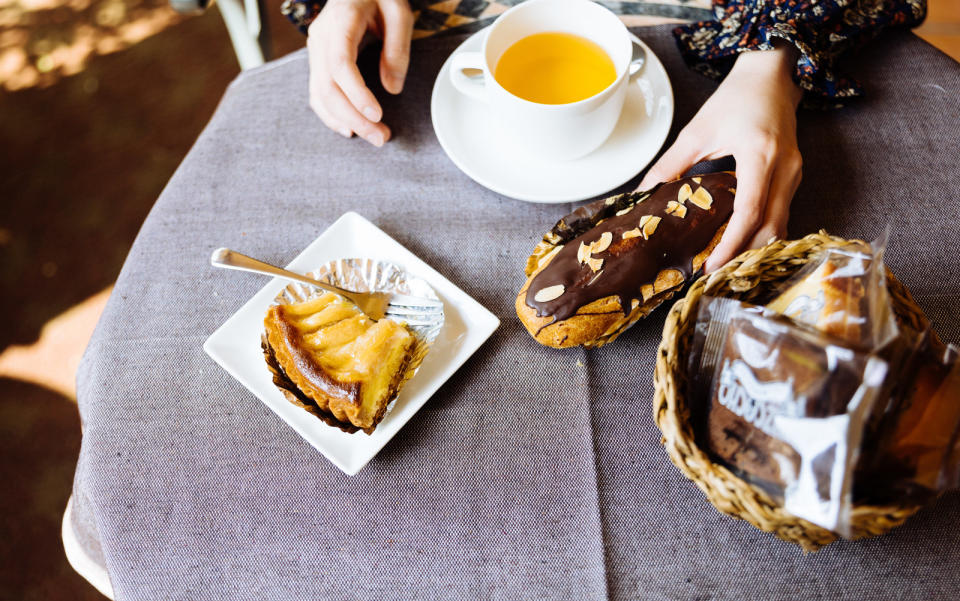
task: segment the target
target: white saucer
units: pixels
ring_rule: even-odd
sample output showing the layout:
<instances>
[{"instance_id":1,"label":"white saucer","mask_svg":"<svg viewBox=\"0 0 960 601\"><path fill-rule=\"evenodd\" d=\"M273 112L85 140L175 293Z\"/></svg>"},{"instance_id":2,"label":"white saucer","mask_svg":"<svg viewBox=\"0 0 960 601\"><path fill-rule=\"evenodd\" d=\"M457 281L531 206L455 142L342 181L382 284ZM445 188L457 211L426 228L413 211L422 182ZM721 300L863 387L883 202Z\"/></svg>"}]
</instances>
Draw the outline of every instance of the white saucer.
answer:
<instances>
[{"instance_id":1,"label":"white saucer","mask_svg":"<svg viewBox=\"0 0 960 601\"><path fill-rule=\"evenodd\" d=\"M486 105L458 92L451 83L449 73L452 56L460 52L480 50L487 30L483 29L464 41L445 62L439 73L432 92L431 111L433 126L441 146L455 165L476 182L502 195L531 202L554 203L577 201L600 195L628 181L650 163L666 140L673 118L674 104L671 85L664 67L650 48L638 40L647 52L643 75L630 84L622 115L612 135L600 148L583 158L560 162L548 162L523 153L500 138L497 128L491 125Z\"/></svg>"}]
</instances>

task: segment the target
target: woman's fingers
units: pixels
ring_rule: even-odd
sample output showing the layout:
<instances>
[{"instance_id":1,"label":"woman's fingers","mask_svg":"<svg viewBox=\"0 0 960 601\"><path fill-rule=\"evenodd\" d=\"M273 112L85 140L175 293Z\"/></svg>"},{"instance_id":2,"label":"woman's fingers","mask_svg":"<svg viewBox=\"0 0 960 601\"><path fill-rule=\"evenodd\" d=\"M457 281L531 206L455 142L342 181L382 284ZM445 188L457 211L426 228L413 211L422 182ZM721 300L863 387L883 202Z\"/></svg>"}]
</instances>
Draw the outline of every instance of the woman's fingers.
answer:
<instances>
[{"instance_id":1,"label":"woman's fingers","mask_svg":"<svg viewBox=\"0 0 960 601\"><path fill-rule=\"evenodd\" d=\"M384 38L384 47L381 55L380 74L385 90L396 94L402 90L409 63L409 49L413 25L413 16L406 0L330 0L308 29L308 55L310 63L310 105L326 125L345 136L356 133L378 147L390 138L390 130L380 122L383 115L382 107L364 81L357 65L357 57L364 35L369 32Z\"/></svg>"},{"instance_id":2,"label":"woman's fingers","mask_svg":"<svg viewBox=\"0 0 960 601\"><path fill-rule=\"evenodd\" d=\"M378 102L363 80L356 63L359 47L367 30L369 15L365 14L358 5L348 2L331 2L310 27L308 34L308 43L313 39L319 47L318 58L322 57L327 74L359 113L372 122L378 122L382 117L382 111ZM331 106L327 106L329 111L339 117Z\"/></svg>"},{"instance_id":3,"label":"woman's fingers","mask_svg":"<svg viewBox=\"0 0 960 601\"><path fill-rule=\"evenodd\" d=\"M332 116L326 108L323 102L318 95L313 92L313 86L311 83L310 105L315 113L327 127L345 137L350 138L353 134L353 130L345 125L338 119Z\"/></svg>"},{"instance_id":4,"label":"woman's fingers","mask_svg":"<svg viewBox=\"0 0 960 601\"><path fill-rule=\"evenodd\" d=\"M375 146L381 146L390 138L390 130L382 123L371 122L358 112L342 91L338 88L335 82L328 80L327 85L322 89L323 105L333 119L343 127L348 128Z\"/></svg>"},{"instance_id":5,"label":"woman's fingers","mask_svg":"<svg viewBox=\"0 0 960 601\"><path fill-rule=\"evenodd\" d=\"M785 237L789 215L789 210L792 199L800 183L802 175L801 158L798 151L780 159L772 178L763 222L747 246L749 248L758 248L767 244L773 239L779 239Z\"/></svg>"},{"instance_id":6,"label":"woman's fingers","mask_svg":"<svg viewBox=\"0 0 960 601\"><path fill-rule=\"evenodd\" d=\"M360 114L327 72L325 63L310 69L310 105L326 126L344 136L349 137L354 133L376 146L382 146L390 137L390 129L382 123L374 123ZM312 43L308 41L308 46Z\"/></svg>"},{"instance_id":7,"label":"woman's fingers","mask_svg":"<svg viewBox=\"0 0 960 601\"><path fill-rule=\"evenodd\" d=\"M352 136L353 130L345 125L342 121L332 115L325 105L327 101L324 90L331 80L326 67L318 37L308 37L307 43L308 53L308 59L310 63L309 76L309 105L327 127L348 138Z\"/></svg>"},{"instance_id":8,"label":"woman's fingers","mask_svg":"<svg viewBox=\"0 0 960 601\"><path fill-rule=\"evenodd\" d=\"M670 181L680 176L690 167L703 158L701 146L697 141L697 137L689 133L689 129L695 122L680 132L675 142L647 172L638 187L639 190L646 190L661 182Z\"/></svg>"},{"instance_id":9,"label":"woman's fingers","mask_svg":"<svg viewBox=\"0 0 960 601\"><path fill-rule=\"evenodd\" d=\"M706 262L705 271L709 274L733 258L754 235L763 221L773 168L772 156L757 151L743 157L734 156L737 161L737 190L734 202L734 210L723 235L720 241Z\"/></svg>"},{"instance_id":10,"label":"woman's fingers","mask_svg":"<svg viewBox=\"0 0 960 601\"><path fill-rule=\"evenodd\" d=\"M373 123L379 122L382 117L382 109L372 92L368 89L356 64L357 50L363 31L355 41L351 35L343 33L334 36L329 42L327 50L327 69L333 80L357 112Z\"/></svg>"},{"instance_id":11,"label":"woman's fingers","mask_svg":"<svg viewBox=\"0 0 960 601\"><path fill-rule=\"evenodd\" d=\"M380 63L380 75L383 86L389 92L393 94L399 94L402 90L409 64L411 39L413 26L413 18L407 0L380 0L380 6L384 27L384 37Z\"/></svg>"}]
</instances>

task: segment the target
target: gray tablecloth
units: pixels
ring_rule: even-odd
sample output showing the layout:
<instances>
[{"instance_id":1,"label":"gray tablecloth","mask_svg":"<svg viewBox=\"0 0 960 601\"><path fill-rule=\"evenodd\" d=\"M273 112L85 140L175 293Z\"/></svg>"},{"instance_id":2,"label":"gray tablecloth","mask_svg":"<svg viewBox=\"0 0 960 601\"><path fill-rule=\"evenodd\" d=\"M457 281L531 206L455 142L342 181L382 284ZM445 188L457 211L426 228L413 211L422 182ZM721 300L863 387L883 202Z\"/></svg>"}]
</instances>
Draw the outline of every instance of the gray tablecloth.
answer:
<instances>
[{"instance_id":1,"label":"gray tablecloth","mask_svg":"<svg viewBox=\"0 0 960 601\"><path fill-rule=\"evenodd\" d=\"M663 309L602 351L550 350L534 343L514 317L513 301L527 256L541 234L572 206L544 206L505 199L473 183L446 159L429 124L429 94L437 70L462 37L445 37L415 43L410 81L401 97L385 99L385 120L395 128L395 140L380 150L327 131L306 107L306 56L301 52L241 75L230 87L212 120L159 199L131 252L79 372L78 397L85 430L74 490L76 528L108 569L118 599L872 599L955 599L960 588L960 495L947 495L887 537L839 543L811 555L714 510L668 461L651 417L653 359L663 320ZM200 351L204 339L265 283L257 277L212 270L206 262L213 248L225 245L283 265L347 210L360 212L498 315L503 325L358 476L345 476ZM958 163L960 66L911 35L895 33L870 46L849 68L865 81L870 96L842 112L801 112L800 135L806 175L793 206L790 234L798 236L823 227L837 234L870 238L892 223L889 262L948 341L960 341L960 198L952 175ZM666 27L639 31L662 58L672 78L677 104L674 135L714 88L712 83L684 68Z\"/></svg>"}]
</instances>

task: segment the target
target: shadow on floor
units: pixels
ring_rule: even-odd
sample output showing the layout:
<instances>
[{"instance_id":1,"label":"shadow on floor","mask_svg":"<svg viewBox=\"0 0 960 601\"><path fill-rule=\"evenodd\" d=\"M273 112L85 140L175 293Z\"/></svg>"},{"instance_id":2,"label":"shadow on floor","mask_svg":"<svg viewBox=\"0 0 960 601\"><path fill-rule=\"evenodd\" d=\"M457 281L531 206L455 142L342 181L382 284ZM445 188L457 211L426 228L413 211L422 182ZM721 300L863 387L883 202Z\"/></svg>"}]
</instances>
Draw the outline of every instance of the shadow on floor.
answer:
<instances>
[{"instance_id":1,"label":"shadow on floor","mask_svg":"<svg viewBox=\"0 0 960 601\"><path fill-rule=\"evenodd\" d=\"M80 424L75 405L67 398L41 387L0 377L0 477L6 491L0 497L0 513L3 517L0 533L0 556L3 568L0 572L0 599L21 601L100 600L105 599L70 567L64 554L60 536L61 520L71 490L73 475L80 444Z\"/></svg>"}]
</instances>

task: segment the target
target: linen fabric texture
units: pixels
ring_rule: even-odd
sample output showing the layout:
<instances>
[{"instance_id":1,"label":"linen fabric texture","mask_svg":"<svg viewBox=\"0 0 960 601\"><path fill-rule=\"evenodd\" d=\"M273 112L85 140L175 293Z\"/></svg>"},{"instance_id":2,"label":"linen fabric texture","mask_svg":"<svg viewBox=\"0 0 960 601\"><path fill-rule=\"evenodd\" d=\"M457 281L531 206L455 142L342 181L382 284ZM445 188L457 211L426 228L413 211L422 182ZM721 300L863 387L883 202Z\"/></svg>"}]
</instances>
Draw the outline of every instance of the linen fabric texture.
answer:
<instances>
[{"instance_id":1,"label":"linen fabric texture","mask_svg":"<svg viewBox=\"0 0 960 601\"><path fill-rule=\"evenodd\" d=\"M103 560L118 600L355 599L523 599L620 600L953 599L960 588L960 494L947 494L886 537L835 544L812 555L716 511L667 459L651 415L652 373L666 306L602 350L554 350L537 345L514 316L513 298L523 282L523 264L542 234L576 205L536 205L504 198L475 184L445 157L430 126L430 91L440 65L464 37L449 36L416 42L406 90L396 98L377 91L395 138L381 150L327 130L307 106L307 57L302 51L240 75L227 91L215 115L163 192L137 238L80 367L77 394L85 432L74 485L74 528L93 539L90 552ZM362 214L499 316L503 324L357 477L344 475L201 351L202 342L266 282L258 277L213 269L207 262L213 248L225 246L284 265L349 209ZM835 234L870 239L892 224L887 263L914 294L946 342L960 341L960 202L952 176L960 159L955 139L960 93L960 66L909 33L885 36L850 65L872 92L842 111L800 113L799 133L806 175L793 204L789 234L795 238L823 227ZM635 30L664 61L675 90L676 116L668 145L716 85L684 67L669 27ZM368 73L376 73L376 56L366 56Z\"/></svg>"}]
</instances>

